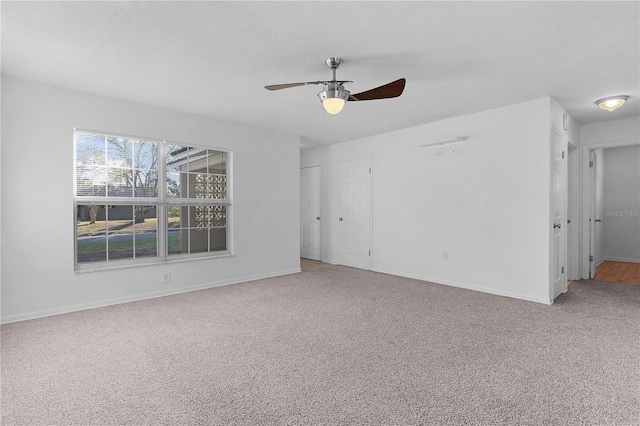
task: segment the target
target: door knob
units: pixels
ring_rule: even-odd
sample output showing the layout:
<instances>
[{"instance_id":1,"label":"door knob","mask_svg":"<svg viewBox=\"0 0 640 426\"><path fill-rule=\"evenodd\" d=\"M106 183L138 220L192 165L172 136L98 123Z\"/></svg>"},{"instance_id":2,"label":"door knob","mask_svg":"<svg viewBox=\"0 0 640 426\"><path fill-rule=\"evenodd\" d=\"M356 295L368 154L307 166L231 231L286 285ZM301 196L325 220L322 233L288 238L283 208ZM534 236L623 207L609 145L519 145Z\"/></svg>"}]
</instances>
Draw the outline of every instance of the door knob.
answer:
<instances>
[{"instance_id":1,"label":"door knob","mask_svg":"<svg viewBox=\"0 0 640 426\"><path fill-rule=\"evenodd\" d=\"M595 222L600 222L603 220L600 219L596 219Z\"/></svg>"},{"instance_id":2,"label":"door knob","mask_svg":"<svg viewBox=\"0 0 640 426\"><path fill-rule=\"evenodd\" d=\"M556 224L554 223L553 227L554 229L559 228L557 229L561 228L561 224Z\"/></svg>"},{"instance_id":3,"label":"door knob","mask_svg":"<svg viewBox=\"0 0 640 426\"><path fill-rule=\"evenodd\" d=\"M320 220L320 216L318 216L317 215L316 220Z\"/></svg>"},{"instance_id":4,"label":"door knob","mask_svg":"<svg viewBox=\"0 0 640 426\"><path fill-rule=\"evenodd\" d=\"M343 221L343 217L341 217L340 216L339 221Z\"/></svg>"}]
</instances>

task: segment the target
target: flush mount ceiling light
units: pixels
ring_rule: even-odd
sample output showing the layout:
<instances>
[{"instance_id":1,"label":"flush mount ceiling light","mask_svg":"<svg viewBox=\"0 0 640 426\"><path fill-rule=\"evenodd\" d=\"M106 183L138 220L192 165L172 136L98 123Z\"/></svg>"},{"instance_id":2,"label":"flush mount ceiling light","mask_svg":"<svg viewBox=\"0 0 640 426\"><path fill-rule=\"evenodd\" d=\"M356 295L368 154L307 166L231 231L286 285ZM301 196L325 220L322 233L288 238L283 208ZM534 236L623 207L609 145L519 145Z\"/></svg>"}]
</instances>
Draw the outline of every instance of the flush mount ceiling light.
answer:
<instances>
[{"instance_id":1,"label":"flush mount ceiling light","mask_svg":"<svg viewBox=\"0 0 640 426\"><path fill-rule=\"evenodd\" d=\"M616 109L623 105L629 97L625 95L620 95L618 96L614 96L601 99L595 102L601 109L606 110L612 112Z\"/></svg>"}]
</instances>

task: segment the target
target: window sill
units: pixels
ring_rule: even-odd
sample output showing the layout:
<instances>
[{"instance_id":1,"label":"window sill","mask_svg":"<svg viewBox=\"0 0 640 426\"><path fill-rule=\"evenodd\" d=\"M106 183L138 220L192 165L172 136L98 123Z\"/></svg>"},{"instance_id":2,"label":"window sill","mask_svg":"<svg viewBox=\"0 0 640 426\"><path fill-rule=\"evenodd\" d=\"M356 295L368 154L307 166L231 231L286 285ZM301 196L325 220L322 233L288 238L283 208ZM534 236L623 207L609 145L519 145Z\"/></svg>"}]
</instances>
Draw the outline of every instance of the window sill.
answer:
<instances>
[{"instance_id":1,"label":"window sill","mask_svg":"<svg viewBox=\"0 0 640 426\"><path fill-rule=\"evenodd\" d=\"M74 274L80 274L125 269L163 265L169 265L177 263L182 263L186 262L207 260L220 258L233 257L234 255L229 252L221 252L220 254L203 256L199 256L195 255L191 256L187 255L187 256L174 259L169 259L165 261L158 260L156 261L150 261L138 263L132 263L100 266L90 267L86 267L74 270Z\"/></svg>"}]
</instances>

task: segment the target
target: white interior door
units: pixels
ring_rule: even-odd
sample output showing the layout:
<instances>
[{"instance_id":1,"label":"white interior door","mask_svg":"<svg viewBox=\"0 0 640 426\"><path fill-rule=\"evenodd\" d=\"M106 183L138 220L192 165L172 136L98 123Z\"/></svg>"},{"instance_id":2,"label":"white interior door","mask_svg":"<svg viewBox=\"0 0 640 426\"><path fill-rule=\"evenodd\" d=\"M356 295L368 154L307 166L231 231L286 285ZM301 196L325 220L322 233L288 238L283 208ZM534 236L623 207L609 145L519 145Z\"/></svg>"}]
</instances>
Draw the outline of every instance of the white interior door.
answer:
<instances>
[{"instance_id":1,"label":"white interior door","mask_svg":"<svg viewBox=\"0 0 640 426\"><path fill-rule=\"evenodd\" d=\"M369 270L370 266L370 215L371 207L370 203L371 179L370 159L347 160L340 163L339 184L340 191L339 216L339 264Z\"/></svg>"},{"instance_id":2,"label":"white interior door","mask_svg":"<svg viewBox=\"0 0 640 426\"><path fill-rule=\"evenodd\" d=\"M316 260L322 260L321 232L321 190L322 170L321 166L314 166L312 167L302 168L300 172L301 192L301 218L300 257Z\"/></svg>"},{"instance_id":3,"label":"white interior door","mask_svg":"<svg viewBox=\"0 0 640 426\"><path fill-rule=\"evenodd\" d=\"M552 300L567 289L566 268L566 245L567 237L566 228L567 192L566 165L564 141L563 135L558 131L554 129L552 133L552 180L551 185L552 193L552 218L553 222L552 243L552 253L551 257L552 261Z\"/></svg>"}]
</instances>

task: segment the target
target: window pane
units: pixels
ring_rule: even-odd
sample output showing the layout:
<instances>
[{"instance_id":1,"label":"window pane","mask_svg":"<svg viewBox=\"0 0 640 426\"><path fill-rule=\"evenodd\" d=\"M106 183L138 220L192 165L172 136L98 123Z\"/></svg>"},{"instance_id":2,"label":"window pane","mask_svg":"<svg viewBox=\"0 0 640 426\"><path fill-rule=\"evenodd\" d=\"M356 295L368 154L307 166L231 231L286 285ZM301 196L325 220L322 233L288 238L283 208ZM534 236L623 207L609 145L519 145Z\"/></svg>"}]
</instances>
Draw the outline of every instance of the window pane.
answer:
<instances>
[{"instance_id":1,"label":"window pane","mask_svg":"<svg viewBox=\"0 0 640 426\"><path fill-rule=\"evenodd\" d=\"M157 143L148 141L134 141L134 152L135 154L134 159L135 163L135 167L142 170L148 170L157 169L158 165L158 154Z\"/></svg>"},{"instance_id":2,"label":"window pane","mask_svg":"<svg viewBox=\"0 0 640 426\"><path fill-rule=\"evenodd\" d=\"M223 251L227 250L227 206L211 206L210 234L210 251Z\"/></svg>"},{"instance_id":3,"label":"window pane","mask_svg":"<svg viewBox=\"0 0 640 426\"><path fill-rule=\"evenodd\" d=\"M106 235L105 206L78 205L76 211L77 218L76 223L76 250L78 263L106 261Z\"/></svg>"},{"instance_id":4,"label":"window pane","mask_svg":"<svg viewBox=\"0 0 640 426\"><path fill-rule=\"evenodd\" d=\"M211 208L211 206L196 206L193 208L194 214L192 225L197 229L205 229L209 227Z\"/></svg>"},{"instance_id":5,"label":"window pane","mask_svg":"<svg viewBox=\"0 0 640 426\"><path fill-rule=\"evenodd\" d=\"M206 229L190 229L190 253L197 253L208 252L208 234Z\"/></svg>"},{"instance_id":6,"label":"window pane","mask_svg":"<svg viewBox=\"0 0 640 426\"><path fill-rule=\"evenodd\" d=\"M180 228L174 228L168 230L168 254L179 254L185 252L183 244L187 244L188 240L187 230Z\"/></svg>"},{"instance_id":7,"label":"window pane","mask_svg":"<svg viewBox=\"0 0 640 426\"><path fill-rule=\"evenodd\" d=\"M168 228L170 229L175 228L179 228L180 227L181 219L181 207L179 206L169 206L168 209Z\"/></svg>"},{"instance_id":8,"label":"window pane","mask_svg":"<svg viewBox=\"0 0 640 426\"><path fill-rule=\"evenodd\" d=\"M142 141L136 141L133 143L134 151L133 180L136 197L158 197L158 146L156 142Z\"/></svg>"},{"instance_id":9,"label":"window pane","mask_svg":"<svg viewBox=\"0 0 640 426\"><path fill-rule=\"evenodd\" d=\"M227 251L227 235L226 228L212 228L209 230L210 236L210 251Z\"/></svg>"},{"instance_id":10,"label":"window pane","mask_svg":"<svg viewBox=\"0 0 640 426\"><path fill-rule=\"evenodd\" d=\"M168 223L167 227L168 231L168 253L171 254L188 253L188 207L184 206L170 206L168 209Z\"/></svg>"},{"instance_id":11,"label":"window pane","mask_svg":"<svg viewBox=\"0 0 640 426\"><path fill-rule=\"evenodd\" d=\"M226 174L226 163L227 153L222 151L208 150L207 153L207 158L208 168L207 172L213 174Z\"/></svg>"},{"instance_id":12,"label":"window pane","mask_svg":"<svg viewBox=\"0 0 640 426\"><path fill-rule=\"evenodd\" d=\"M193 210L191 206L181 206L180 211L181 216L180 217L180 224L181 228L188 228L192 222L190 221L191 215L189 214L193 212Z\"/></svg>"},{"instance_id":13,"label":"window pane","mask_svg":"<svg viewBox=\"0 0 640 426\"><path fill-rule=\"evenodd\" d=\"M106 194L107 172L106 166L105 143L104 137L94 135L76 134L76 173L77 195L86 196L103 196Z\"/></svg>"},{"instance_id":14,"label":"window pane","mask_svg":"<svg viewBox=\"0 0 640 426\"><path fill-rule=\"evenodd\" d=\"M109 206L107 210L108 252L108 260L113 260L133 258L133 228L134 224L133 217L133 206L129 205L127 206Z\"/></svg>"},{"instance_id":15,"label":"window pane","mask_svg":"<svg viewBox=\"0 0 640 426\"><path fill-rule=\"evenodd\" d=\"M227 199L227 179L226 175L216 174L209 175L207 190L207 198L220 199Z\"/></svg>"},{"instance_id":16,"label":"window pane","mask_svg":"<svg viewBox=\"0 0 640 426\"><path fill-rule=\"evenodd\" d=\"M175 169L168 169L166 179L166 186L167 184L166 191L167 197L172 198L177 198L181 197L181 183L180 185L181 180L180 173Z\"/></svg>"},{"instance_id":17,"label":"window pane","mask_svg":"<svg viewBox=\"0 0 640 426\"><path fill-rule=\"evenodd\" d=\"M148 257L157 257L157 231L145 231L143 232L136 232L135 237L135 258Z\"/></svg>"},{"instance_id":18,"label":"window pane","mask_svg":"<svg viewBox=\"0 0 640 426\"><path fill-rule=\"evenodd\" d=\"M227 226L227 206L212 206L211 209L212 210L211 217L211 228L221 228Z\"/></svg>"},{"instance_id":19,"label":"window pane","mask_svg":"<svg viewBox=\"0 0 640 426\"><path fill-rule=\"evenodd\" d=\"M183 209L179 206L169 206L168 209L168 254L177 253L181 253L181 230L180 232L181 224L181 211Z\"/></svg>"},{"instance_id":20,"label":"window pane","mask_svg":"<svg viewBox=\"0 0 640 426\"><path fill-rule=\"evenodd\" d=\"M154 206L135 206L135 214L136 220L134 226L134 235L135 257L156 257L158 252L157 241L157 208Z\"/></svg>"},{"instance_id":21,"label":"window pane","mask_svg":"<svg viewBox=\"0 0 640 426\"><path fill-rule=\"evenodd\" d=\"M187 151L190 148L187 146L176 144L167 144L166 147L167 158L166 159L166 164L170 166L174 164L178 164L179 163L186 158L188 154Z\"/></svg>"},{"instance_id":22,"label":"window pane","mask_svg":"<svg viewBox=\"0 0 640 426\"><path fill-rule=\"evenodd\" d=\"M158 197L158 175L157 170L138 169L134 169L133 173L133 177L135 185L134 189L136 197Z\"/></svg>"},{"instance_id":23,"label":"window pane","mask_svg":"<svg viewBox=\"0 0 640 426\"><path fill-rule=\"evenodd\" d=\"M130 233L109 233L108 240L108 260L129 259L133 259L133 235Z\"/></svg>"},{"instance_id":24,"label":"window pane","mask_svg":"<svg viewBox=\"0 0 640 426\"><path fill-rule=\"evenodd\" d=\"M199 195L200 190L197 186L196 178L197 174L193 173L182 173L183 197L192 198L198 198L198 193Z\"/></svg>"},{"instance_id":25,"label":"window pane","mask_svg":"<svg viewBox=\"0 0 640 426\"><path fill-rule=\"evenodd\" d=\"M166 187L167 196L173 198L187 198L187 194L183 194L183 188L185 188L182 183L181 169L184 168L184 163L188 156L187 151L188 147L180 145L168 144L166 148L167 149L166 160L166 179L167 189Z\"/></svg>"},{"instance_id":26,"label":"window pane","mask_svg":"<svg viewBox=\"0 0 640 426\"><path fill-rule=\"evenodd\" d=\"M108 178L107 187L107 196L120 197L132 197L133 195L131 169L120 167L109 167L107 173Z\"/></svg>"},{"instance_id":27,"label":"window pane","mask_svg":"<svg viewBox=\"0 0 640 426\"><path fill-rule=\"evenodd\" d=\"M133 196L133 189L132 164L133 158L131 142L122 138L111 137L107 137L107 149L108 187L107 196L116 196L129 197Z\"/></svg>"},{"instance_id":28,"label":"window pane","mask_svg":"<svg viewBox=\"0 0 640 426\"><path fill-rule=\"evenodd\" d=\"M107 162L110 167L131 167L133 158L133 143L130 141L121 137L106 136L106 140Z\"/></svg>"}]
</instances>

